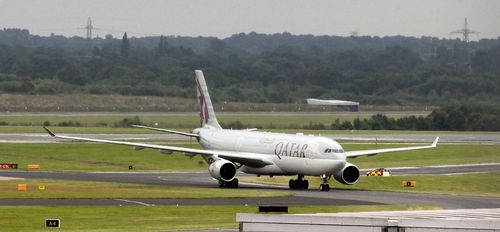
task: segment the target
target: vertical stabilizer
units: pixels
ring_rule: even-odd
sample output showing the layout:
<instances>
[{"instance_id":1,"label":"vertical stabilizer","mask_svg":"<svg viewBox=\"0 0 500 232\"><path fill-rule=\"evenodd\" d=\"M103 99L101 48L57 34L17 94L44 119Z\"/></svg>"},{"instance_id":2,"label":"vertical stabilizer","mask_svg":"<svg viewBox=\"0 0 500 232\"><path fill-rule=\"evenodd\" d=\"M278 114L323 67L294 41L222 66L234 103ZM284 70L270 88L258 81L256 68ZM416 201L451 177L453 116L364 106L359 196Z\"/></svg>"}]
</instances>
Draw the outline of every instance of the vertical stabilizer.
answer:
<instances>
[{"instance_id":1,"label":"vertical stabilizer","mask_svg":"<svg viewBox=\"0 0 500 232\"><path fill-rule=\"evenodd\" d=\"M200 115L201 123L202 127L208 127L216 129L222 129L217 120L212 104L207 87L203 73L201 70L195 70L196 79L196 84L198 101L200 109Z\"/></svg>"}]
</instances>

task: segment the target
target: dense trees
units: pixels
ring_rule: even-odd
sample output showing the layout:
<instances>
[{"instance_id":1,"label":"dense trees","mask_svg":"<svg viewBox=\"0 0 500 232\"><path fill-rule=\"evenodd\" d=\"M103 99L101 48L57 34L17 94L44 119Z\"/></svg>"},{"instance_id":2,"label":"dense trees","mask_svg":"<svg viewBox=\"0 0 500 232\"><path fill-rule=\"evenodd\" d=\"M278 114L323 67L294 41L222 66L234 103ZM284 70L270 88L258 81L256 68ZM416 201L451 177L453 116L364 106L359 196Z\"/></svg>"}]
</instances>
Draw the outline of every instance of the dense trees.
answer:
<instances>
[{"instance_id":1,"label":"dense trees","mask_svg":"<svg viewBox=\"0 0 500 232\"><path fill-rule=\"evenodd\" d=\"M253 33L236 35L222 40L215 38L160 37L128 38L125 34L121 40L108 36L90 41L78 37L68 38L53 35L49 37L31 36L27 30L7 29L0 31L0 92L40 94L76 93L142 95L194 97L192 74L192 69L204 69L210 86L215 89L212 94L215 101L288 102L298 102L310 97L347 99L367 104L418 105L441 105L451 103L461 103L471 105L480 102L497 103L500 99L500 44L498 40L481 40L470 45L474 50L469 57L463 57L462 44L458 41L396 36L383 38L373 37L295 36L287 33L271 35ZM435 53L427 54L426 46L432 43L437 48ZM472 73L463 68L464 60L470 60Z\"/></svg>"},{"instance_id":2,"label":"dense trees","mask_svg":"<svg viewBox=\"0 0 500 232\"><path fill-rule=\"evenodd\" d=\"M374 115L368 119L355 119L352 123L348 121L341 122L337 120L329 126L332 129L337 129L375 130L441 130L464 131L500 131L500 108L497 106L480 106L450 105L434 111L429 115L425 117L417 117L413 116L398 118L390 118L381 114Z\"/></svg>"},{"instance_id":3,"label":"dense trees","mask_svg":"<svg viewBox=\"0 0 500 232\"><path fill-rule=\"evenodd\" d=\"M126 31L124 34L121 42L120 55L125 58L129 58L128 57L130 46L129 40L127 36L127 35Z\"/></svg>"}]
</instances>

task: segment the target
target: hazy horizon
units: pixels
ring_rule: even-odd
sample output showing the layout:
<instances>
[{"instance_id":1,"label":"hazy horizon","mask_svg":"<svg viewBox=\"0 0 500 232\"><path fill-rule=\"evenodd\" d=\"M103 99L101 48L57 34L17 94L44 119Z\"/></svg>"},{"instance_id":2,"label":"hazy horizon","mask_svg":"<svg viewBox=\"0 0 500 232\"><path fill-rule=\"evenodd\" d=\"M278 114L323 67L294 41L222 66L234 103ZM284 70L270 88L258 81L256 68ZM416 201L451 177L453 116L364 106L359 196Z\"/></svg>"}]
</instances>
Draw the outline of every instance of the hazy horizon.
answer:
<instances>
[{"instance_id":1,"label":"hazy horizon","mask_svg":"<svg viewBox=\"0 0 500 232\"><path fill-rule=\"evenodd\" d=\"M500 20L500 1L486 0L400 1L393 0L375 1L300 1L296 0L282 1L267 1L263 0L245 1L211 0L183 1L170 1L152 0L148 1L130 0L123 1L113 0L91 0L87 1L65 0L26 0L14 1L0 0L0 28L18 28L27 29L33 34L46 36L52 33L57 35L85 37L87 18L91 16L95 29L92 34L103 38L107 33L119 38L126 31L130 36L139 37L154 35L179 36L214 36L220 38L225 38L235 34L252 32L270 34L287 32L297 35L304 34L346 36L356 33L360 36L393 36L397 35L418 37L427 36L442 38L450 38L450 32L461 29L465 18L468 18L469 28L480 33L470 35L471 40L486 38L497 39L500 35L500 28L497 24ZM451 38L461 37L461 34L453 34Z\"/></svg>"}]
</instances>

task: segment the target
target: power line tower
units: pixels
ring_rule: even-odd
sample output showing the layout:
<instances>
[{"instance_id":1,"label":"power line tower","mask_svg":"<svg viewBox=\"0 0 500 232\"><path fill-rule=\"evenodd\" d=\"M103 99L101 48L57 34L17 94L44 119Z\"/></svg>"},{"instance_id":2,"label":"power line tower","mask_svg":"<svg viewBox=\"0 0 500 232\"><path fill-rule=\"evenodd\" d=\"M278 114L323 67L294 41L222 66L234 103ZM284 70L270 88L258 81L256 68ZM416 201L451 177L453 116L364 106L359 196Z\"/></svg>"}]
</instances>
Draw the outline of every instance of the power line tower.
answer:
<instances>
[{"instance_id":1,"label":"power line tower","mask_svg":"<svg viewBox=\"0 0 500 232\"><path fill-rule=\"evenodd\" d=\"M92 38L92 31L94 28L92 24L92 21L90 17L89 16L87 23L86 28L85 26L86 32L86 36L87 40L91 40Z\"/></svg>"},{"instance_id":2,"label":"power line tower","mask_svg":"<svg viewBox=\"0 0 500 232\"><path fill-rule=\"evenodd\" d=\"M453 31L449 34L460 34L462 35L462 39L463 47L458 52L459 56L458 61L459 65L461 63L462 68L460 68L463 72L472 73L471 54L471 49L469 48L470 36L472 34L478 34L479 32L469 29L468 24L467 18L465 18L463 28L455 31Z\"/></svg>"},{"instance_id":3,"label":"power line tower","mask_svg":"<svg viewBox=\"0 0 500 232\"><path fill-rule=\"evenodd\" d=\"M462 41L467 44L469 43L469 39L471 34L478 34L479 32L469 29L468 26L467 18L465 18L464 25L465 26L461 29L452 32L449 34L462 34Z\"/></svg>"}]
</instances>

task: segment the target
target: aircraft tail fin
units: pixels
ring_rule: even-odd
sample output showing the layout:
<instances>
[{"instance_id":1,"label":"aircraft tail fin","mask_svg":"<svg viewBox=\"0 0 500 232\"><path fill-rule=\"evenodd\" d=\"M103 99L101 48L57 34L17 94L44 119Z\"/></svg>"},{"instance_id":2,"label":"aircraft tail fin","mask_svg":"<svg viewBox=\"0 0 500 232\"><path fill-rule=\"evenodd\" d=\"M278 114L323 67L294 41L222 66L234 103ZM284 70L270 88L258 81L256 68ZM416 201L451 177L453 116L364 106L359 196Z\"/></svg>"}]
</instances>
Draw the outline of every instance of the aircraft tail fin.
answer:
<instances>
[{"instance_id":1,"label":"aircraft tail fin","mask_svg":"<svg viewBox=\"0 0 500 232\"><path fill-rule=\"evenodd\" d=\"M200 115L201 123L202 127L208 127L216 129L222 129L217 120L212 104L207 87L203 73L201 70L195 70L196 80L197 93L198 101L200 109Z\"/></svg>"}]
</instances>

